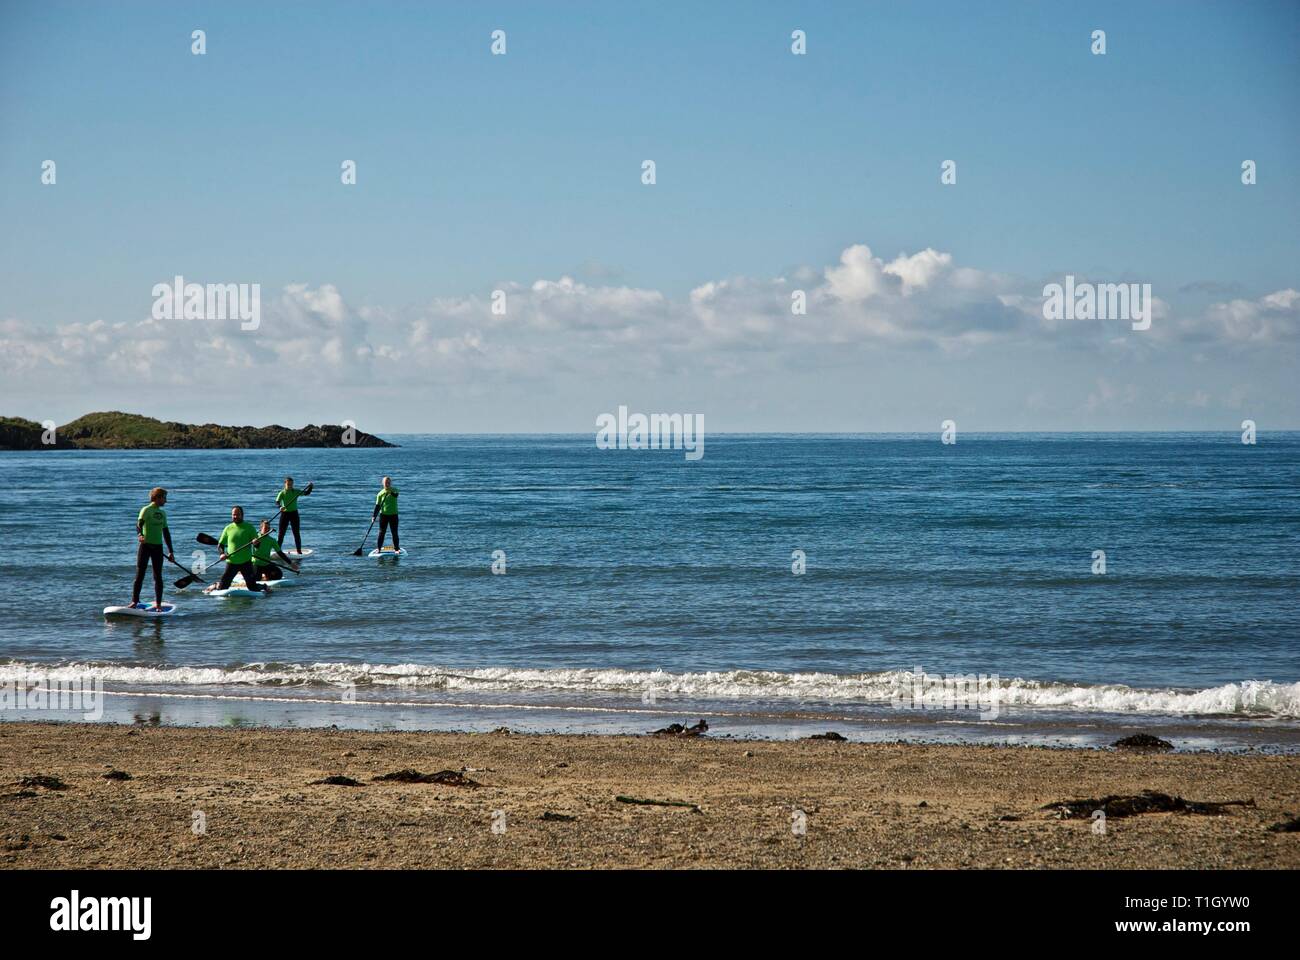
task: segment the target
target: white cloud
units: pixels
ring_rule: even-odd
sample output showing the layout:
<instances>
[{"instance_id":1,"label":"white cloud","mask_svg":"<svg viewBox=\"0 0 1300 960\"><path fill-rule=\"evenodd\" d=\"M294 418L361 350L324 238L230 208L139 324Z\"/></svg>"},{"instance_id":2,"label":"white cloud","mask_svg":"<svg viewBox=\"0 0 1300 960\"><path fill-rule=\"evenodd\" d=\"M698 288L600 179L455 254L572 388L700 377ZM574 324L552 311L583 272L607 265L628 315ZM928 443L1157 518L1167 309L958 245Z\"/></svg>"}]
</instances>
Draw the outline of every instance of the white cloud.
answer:
<instances>
[{"instance_id":1,"label":"white cloud","mask_svg":"<svg viewBox=\"0 0 1300 960\"><path fill-rule=\"evenodd\" d=\"M1204 322L1196 326L1210 336L1236 342L1271 343L1300 339L1300 291L1288 288L1254 300L1238 299L1212 305L1209 309Z\"/></svg>"},{"instance_id":2,"label":"white cloud","mask_svg":"<svg viewBox=\"0 0 1300 960\"><path fill-rule=\"evenodd\" d=\"M1152 331L1130 334L1125 323L1104 328L1092 320L1053 325L1042 318L1041 285L956 264L951 254L928 248L885 262L862 243L842 250L837 263L822 270L805 266L774 279L737 277L708 281L676 301L659 291L622 285L591 285L567 276L505 285L506 315L493 315L490 301L479 297L439 298L420 308L393 312L381 306L353 307L335 286L294 283L264 298L260 329L240 331L238 322L154 320L69 322L51 330L14 319L0 321L0 372L10 384L35 383L51 376L109 384L227 382L232 373L327 385L390 383L480 384L498 378L580 377L636 364L644 371L741 375L762 365L813 366L824 361L852 362L855 350L895 348L965 352L1000 344L1045 343L1090 350L1156 351L1178 340L1204 340L1250 346L1296 340L1300 327L1300 293L1290 288L1260 297L1213 304L1195 317L1175 318L1166 302L1156 299ZM1091 410L1129 402L1128 392L1102 381L1087 401ZM791 293L799 289L807 294L808 314L791 313Z\"/></svg>"},{"instance_id":3,"label":"white cloud","mask_svg":"<svg viewBox=\"0 0 1300 960\"><path fill-rule=\"evenodd\" d=\"M909 257L902 254L884 268L884 272L899 277L902 282L902 293L906 296L914 290L926 287L941 273L951 267L952 259L950 254L937 252L930 247Z\"/></svg>"},{"instance_id":4,"label":"white cloud","mask_svg":"<svg viewBox=\"0 0 1300 960\"><path fill-rule=\"evenodd\" d=\"M842 251L839 267L827 268L825 274L827 289L831 296L846 303L856 303L870 298L881 292L884 286L884 266L881 260L873 256L869 247L859 243Z\"/></svg>"}]
</instances>

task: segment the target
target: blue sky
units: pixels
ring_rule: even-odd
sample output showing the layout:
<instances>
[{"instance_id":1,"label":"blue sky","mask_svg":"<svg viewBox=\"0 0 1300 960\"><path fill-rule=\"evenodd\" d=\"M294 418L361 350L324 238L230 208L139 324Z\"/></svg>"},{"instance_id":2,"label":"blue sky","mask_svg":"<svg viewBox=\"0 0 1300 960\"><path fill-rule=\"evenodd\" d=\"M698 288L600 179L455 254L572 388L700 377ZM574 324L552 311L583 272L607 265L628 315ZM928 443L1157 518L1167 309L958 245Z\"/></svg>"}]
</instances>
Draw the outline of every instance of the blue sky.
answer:
<instances>
[{"instance_id":1,"label":"blue sky","mask_svg":"<svg viewBox=\"0 0 1300 960\"><path fill-rule=\"evenodd\" d=\"M2 3L0 17L0 413L61 420L104 407L201 420L298 423L349 418L377 431L584 430L617 405L705 414L712 430L930 430L950 415L970 429L1231 429L1248 415L1265 427L1300 428L1297 374L1300 271L1300 5L1292 3L798 3L624 4ZM1105 321L1063 332L1032 323L1032 295L1065 276L1150 283L1162 306L1150 338ZM265 323L252 336L218 325L150 327L151 287L178 274L197 282L260 283ZM827 278L858 245L883 266L930 249L950 259L923 291L892 289L845 304ZM808 323L788 315L789 288L822 289ZM244 380L260 387L211 403L212 386ZM485 309L493 289L506 289L511 307L504 321ZM490 56L491 30L507 31L508 54ZM939 184L939 163L957 161L957 185ZM206 30L208 54L190 54L190 31ZM339 164L356 160L358 184L340 185ZM1240 184L1241 160L1258 163L1258 184ZM1106 30L1107 55L1089 53L1092 30ZM794 28L808 34L807 56L789 52ZM58 184L41 185L40 163L57 162ZM656 161L657 184L640 183L642 160Z\"/></svg>"}]
</instances>

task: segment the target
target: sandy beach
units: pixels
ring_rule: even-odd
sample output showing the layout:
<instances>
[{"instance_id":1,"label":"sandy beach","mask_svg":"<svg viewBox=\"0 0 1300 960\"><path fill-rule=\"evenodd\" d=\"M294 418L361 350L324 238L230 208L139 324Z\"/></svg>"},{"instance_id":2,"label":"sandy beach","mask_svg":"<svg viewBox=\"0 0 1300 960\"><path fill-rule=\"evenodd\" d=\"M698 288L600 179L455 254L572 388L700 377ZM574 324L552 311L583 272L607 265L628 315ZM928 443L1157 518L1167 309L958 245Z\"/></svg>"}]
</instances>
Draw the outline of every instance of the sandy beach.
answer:
<instances>
[{"instance_id":1,"label":"sandy beach","mask_svg":"<svg viewBox=\"0 0 1300 960\"><path fill-rule=\"evenodd\" d=\"M1300 834L1268 829L1300 812L1300 757L1210 754L1129 755L1108 751L976 746L749 741L639 737L190 728L12 722L0 725L0 866L7 868L350 868L1300 868ZM1058 801L1141 793L1144 789L1200 802L1254 801L1208 814L1168 812L1108 818L1105 835L1097 835L1087 819L1062 819L1041 807ZM434 776L431 783L374 779L405 771Z\"/></svg>"}]
</instances>

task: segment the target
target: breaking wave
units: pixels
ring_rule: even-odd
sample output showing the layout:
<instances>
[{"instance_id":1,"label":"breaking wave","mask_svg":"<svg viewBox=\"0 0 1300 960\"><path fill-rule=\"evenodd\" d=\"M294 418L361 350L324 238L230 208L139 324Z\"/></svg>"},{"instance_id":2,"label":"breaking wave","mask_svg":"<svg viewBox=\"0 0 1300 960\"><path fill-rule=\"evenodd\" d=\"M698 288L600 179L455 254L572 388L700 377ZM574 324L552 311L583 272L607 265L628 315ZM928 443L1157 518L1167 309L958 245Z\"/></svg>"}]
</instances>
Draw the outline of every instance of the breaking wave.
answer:
<instances>
[{"instance_id":1,"label":"breaking wave","mask_svg":"<svg viewBox=\"0 0 1300 960\"><path fill-rule=\"evenodd\" d=\"M795 703L872 704L914 699L919 676L907 670L848 675L765 671L728 671L689 673L583 668L525 669L487 667L456 670L420 664L381 665L319 662L310 664L253 663L224 667L154 667L86 662L59 665L11 662L0 665L0 683L98 679L111 686L192 688L245 686L258 687L331 688L350 685L377 690L390 687L407 692L528 692L600 697L624 695L640 697L650 690L657 696L698 700L739 700L767 702L787 708ZM998 705L1032 708L1061 708L1079 712L1165 716L1228 716L1275 719L1300 719L1300 683L1247 680L1204 689L1141 688L1118 684L1081 684L1000 677L981 692L996 690ZM923 691L922 702L943 702L941 689Z\"/></svg>"}]
</instances>

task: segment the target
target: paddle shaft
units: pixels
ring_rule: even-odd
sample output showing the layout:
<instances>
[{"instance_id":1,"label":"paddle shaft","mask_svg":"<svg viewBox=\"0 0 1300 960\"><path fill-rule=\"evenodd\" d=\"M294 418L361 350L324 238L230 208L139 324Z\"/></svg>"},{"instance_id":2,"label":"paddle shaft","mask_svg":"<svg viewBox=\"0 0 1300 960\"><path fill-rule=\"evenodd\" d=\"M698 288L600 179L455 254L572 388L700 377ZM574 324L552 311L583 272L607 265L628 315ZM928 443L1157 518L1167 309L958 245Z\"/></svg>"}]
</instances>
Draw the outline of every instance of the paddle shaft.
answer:
<instances>
[{"instance_id":1,"label":"paddle shaft","mask_svg":"<svg viewBox=\"0 0 1300 960\"><path fill-rule=\"evenodd\" d=\"M355 556L361 556L365 545L368 540L372 529L377 518L377 514L372 517L371 522L366 534L363 539L362 543L353 554Z\"/></svg>"},{"instance_id":2,"label":"paddle shaft","mask_svg":"<svg viewBox=\"0 0 1300 960\"><path fill-rule=\"evenodd\" d=\"M180 569L184 570L188 576L185 580L187 585L195 580L203 582L200 576L187 568L172 557L167 557L166 559Z\"/></svg>"}]
</instances>

